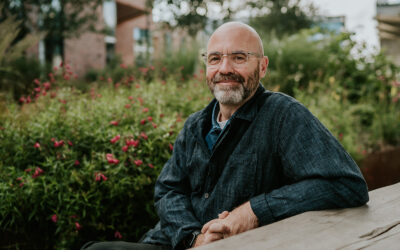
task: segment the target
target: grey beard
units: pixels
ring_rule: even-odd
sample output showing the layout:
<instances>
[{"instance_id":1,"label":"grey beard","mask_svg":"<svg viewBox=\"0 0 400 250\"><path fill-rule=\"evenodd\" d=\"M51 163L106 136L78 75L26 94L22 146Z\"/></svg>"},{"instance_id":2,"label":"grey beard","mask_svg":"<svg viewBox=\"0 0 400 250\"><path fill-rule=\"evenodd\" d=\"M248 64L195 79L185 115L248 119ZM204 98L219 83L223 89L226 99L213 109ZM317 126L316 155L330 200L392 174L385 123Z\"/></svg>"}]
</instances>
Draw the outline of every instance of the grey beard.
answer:
<instances>
[{"instance_id":1,"label":"grey beard","mask_svg":"<svg viewBox=\"0 0 400 250\"><path fill-rule=\"evenodd\" d=\"M247 98L250 94L248 90L244 88L243 84L242 83L237 87L223 87L218 85L218 84L214 87L213 92L213 94L218 101L222 104L229 105L234 105L239 104Z\"/></svg>"},{"instance_id":2,"label":"grey beard","mask_svg":"<svg viewBox=\"0 0 400 250\"><path fill-rule=\"evenodd\" d=\"M244 101L257 89L259 80L259 72L258 67L254 72L252 76L247 79L247 87L244 86L244 81L239 81L240 85L236 87L226 86L221 86L215 83L215 78L220 78L218 75L211 80L211 84L208 82L209 87L212 93L219 103L226 105L236 105L240 104ZM241 77L237 76L233 76L235 80Z\"/></svg>"}]
</instances>

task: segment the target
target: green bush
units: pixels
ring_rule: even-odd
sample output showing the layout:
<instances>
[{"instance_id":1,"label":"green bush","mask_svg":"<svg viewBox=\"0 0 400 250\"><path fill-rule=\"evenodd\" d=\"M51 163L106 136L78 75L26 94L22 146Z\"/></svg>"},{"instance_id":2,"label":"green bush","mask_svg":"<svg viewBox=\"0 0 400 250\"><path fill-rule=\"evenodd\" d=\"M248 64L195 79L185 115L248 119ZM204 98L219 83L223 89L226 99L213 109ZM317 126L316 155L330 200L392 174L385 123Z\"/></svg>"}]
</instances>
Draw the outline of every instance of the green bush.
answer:
<instances>
[{"instance_id":1,"label":"green bush","mask_svg":"<svg viewBox=\"0 0 400 250\"><path fill-rule=\"evenodd\" d=\"M357 103L362 97L368 96L377 100L383 97L389 97L389 92L391 88L391 82L395 81L398 77L399 68L392 63L381 53L373 54L365 54L365 44L360 44L354 41L351 34L346 33L336 34L326 34L314 29L312 30L304 30L300 33L279 39L273 36L263 37L265 54L269 57L270 61L269 68L270 74L266 81L268 86L274 86L281 91L294 96L294 89L318 88L327 84L335 83L335 88L340 89L342 97L347 99L353 103ZM385 100L390 102L389 98Z\"/></svg>"},{"instance_id":2,"label":"green bush","mask_svg":"<svg viewBox=\"0 0 400 250\"><path fill-rule=\"evenodd\" d=\"M163 165L170 156L174 141L183 124L185 118L191 113L200 109L209 101L204 83L193 80L183 85L172 81L165 83L155 81L146 83L138 81L127 86L105 83L97 83L99 87L93 87L87 94L70 87L61 87L68 84L65 80L57 80L47 92L45 96L41 95L34 101L20 105L9 102L1 115L0 126L0 224L0 245L15 248L46 249L63 248L76 249L89 240L108 240L119 239L121 234L123 240L135 241L158 220L153 208L153 195L154 183Z\"/></svg>"}]
</instances>

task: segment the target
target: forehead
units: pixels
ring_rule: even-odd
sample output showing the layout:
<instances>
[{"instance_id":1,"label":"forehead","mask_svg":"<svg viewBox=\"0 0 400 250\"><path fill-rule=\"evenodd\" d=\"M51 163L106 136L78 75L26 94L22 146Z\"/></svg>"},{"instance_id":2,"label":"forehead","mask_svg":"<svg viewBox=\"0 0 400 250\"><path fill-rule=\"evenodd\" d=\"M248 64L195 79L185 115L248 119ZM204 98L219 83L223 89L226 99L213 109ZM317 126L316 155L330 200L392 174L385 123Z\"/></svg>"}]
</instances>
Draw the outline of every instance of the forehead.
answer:
<instances>
[{"instance_id":1,"label":"forehead","mask_svg":"<svg viewBox=\"0 0 400 250\"><path fill-rule=\"evenodd\" d=\"M249 30L242 28L232 27L228 27L230 28L225 28L220 30L216 30L209 40L207 48L207 53L217 52L221 52L225 53L235 51L247 51L254 52L258 51L258 39Z\"/></svg>"}]
</instances>

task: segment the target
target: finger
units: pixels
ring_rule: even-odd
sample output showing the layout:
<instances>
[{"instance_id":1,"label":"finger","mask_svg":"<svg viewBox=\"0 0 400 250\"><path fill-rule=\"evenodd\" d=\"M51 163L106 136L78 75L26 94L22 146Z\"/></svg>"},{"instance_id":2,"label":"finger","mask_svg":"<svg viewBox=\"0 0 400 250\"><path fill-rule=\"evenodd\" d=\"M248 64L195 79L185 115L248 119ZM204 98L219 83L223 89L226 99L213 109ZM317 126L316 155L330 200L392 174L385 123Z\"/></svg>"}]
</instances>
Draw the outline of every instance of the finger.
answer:
<instances>
[{"instance_id":1,"label":"finger","mask_svg":"<svg viewBox=\"0 0 400 250\"><path fill-rule=\"evenodd\" d=\"M227 217L229 214L229 212L228 211L224 211L218 215L218 216L219 219L223 219Z\"/></svg>"},{"instance_id":2,"label":"finger","mask_svg":"<svg viewBox=\"0 0 400 250\"><path fill-rule=\"evenodd\" d=\"M223 234L217 233L206 233L204 238L204 242L207 243L223 239Z\"/></svg>"},{"instance_id":3,"label":"finger","mask_svg":"<svg viewBox=\"0 0 400 250\"><path fill-rule=\"evenodd\" d=\"M228 226L222 223L215 223L211 224L207 231L207 232L214 233L229 234L230 232L230 230Z\"/></svg>"},{"instance_id":4,"label":"finger","mask_svg":"<svg viewBox=\"0 0 400 250\"><path fill-rule=\"evenodd\" d=\"M219 219L214 219L210 221L205 224L202 229L201 232L202 233L204 234L208 229L210 225L219 221Z\"/></svg>"}]
</instances>

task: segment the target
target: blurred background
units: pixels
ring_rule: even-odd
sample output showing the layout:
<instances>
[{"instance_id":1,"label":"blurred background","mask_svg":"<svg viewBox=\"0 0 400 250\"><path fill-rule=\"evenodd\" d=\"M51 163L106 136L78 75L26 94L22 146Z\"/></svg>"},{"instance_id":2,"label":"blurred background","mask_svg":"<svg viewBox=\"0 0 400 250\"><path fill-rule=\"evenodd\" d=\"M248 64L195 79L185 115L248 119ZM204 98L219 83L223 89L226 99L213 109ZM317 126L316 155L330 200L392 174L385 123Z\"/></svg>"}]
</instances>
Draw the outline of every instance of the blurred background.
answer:
<instances>
[{"instance_id":1,"label":"blurred background","mask_svg":"<svg viewBox=\"0 0 400 250\"><path fill-rule=\"evenodd\" d=\"M136 240L157 221L152 199L154 183L160 170L171 154L175 138L189 115L205 106L212 98L205 84L205 67L200 55L205 49L208 37L222 23L234 20L248 23L258 31L263 40L265 53L270 59L269 70L262 83L267 89L286 93L301 101L333 134L358 164L367 181L370 190L400 182L400 0L394 0L188 0L24 0L3 0L0 4L0 239L0 249L76 249L88 240Z\"/></svg>"}]
</instances>

